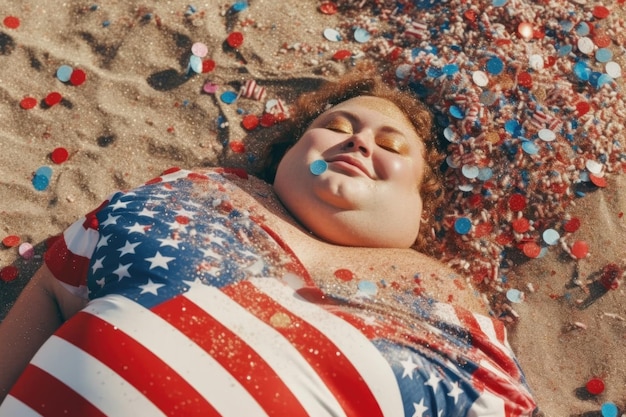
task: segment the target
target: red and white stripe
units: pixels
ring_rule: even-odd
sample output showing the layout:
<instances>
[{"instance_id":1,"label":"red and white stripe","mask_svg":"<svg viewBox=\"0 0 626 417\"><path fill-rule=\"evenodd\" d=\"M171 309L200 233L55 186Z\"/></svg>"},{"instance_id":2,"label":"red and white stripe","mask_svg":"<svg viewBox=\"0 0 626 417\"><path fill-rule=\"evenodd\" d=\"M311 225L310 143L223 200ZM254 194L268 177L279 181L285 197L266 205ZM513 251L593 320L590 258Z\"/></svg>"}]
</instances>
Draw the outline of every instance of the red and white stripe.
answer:
<instances>
[{"instance_id":1,"label":"red and white stripe","mask_svg":"<svg viewBox=\"0 0 626 417\"><path fill-rule=\"evenodd\" d=\"M240 95L246 98L252 98L256 100L261 100L265 98L266 94L266 88L257 85L256 81L252 80L247 80L241 88L240 91Z\"/></svg>"},{"instance_id":2,"label":"red and white stripe","mask_svg":"<svg viewBox=\"0 0 626 417\"><path fill-rule=\"evenodd\" d=\"M429 34L428 26L421 22L410 22L405 26L405 30L404 32L405 36L420 39L426 38Z\"/></svg>"},{"instance_id":3,"label":"red and white stripe","mask_svg":"<svg viewBox=\"0 0 626 417\"><path fill-rule=\"evenodd\" d=\"M115 295L95 300L62 327L37 354L0 409L1 415L80 415L85 417L107 415L172 415L197 416L238 415L343 416L350 415L387 416L403 414L402 401L393 372L384 358L361 332L334 314L294 296L294 290L274 279L268 278L242 282L222 289L196 284L186 293L149 310L122 296ZM31 379L46 382L44 390L32 385ZM279 325L286 320L290 325Z\"/></svg>"}]
</instances>

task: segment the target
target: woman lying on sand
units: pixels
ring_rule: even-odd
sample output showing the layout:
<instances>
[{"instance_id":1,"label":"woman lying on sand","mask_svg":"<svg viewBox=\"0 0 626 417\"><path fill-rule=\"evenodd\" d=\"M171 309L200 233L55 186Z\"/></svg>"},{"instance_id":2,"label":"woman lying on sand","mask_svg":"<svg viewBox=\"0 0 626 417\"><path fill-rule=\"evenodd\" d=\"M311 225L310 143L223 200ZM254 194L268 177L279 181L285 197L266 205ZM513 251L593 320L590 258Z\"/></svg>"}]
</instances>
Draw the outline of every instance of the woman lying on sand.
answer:
<instances>
[{"instance_id":1,"label":"woman lying on sand","mask_svg":"<svg viewBox=\"0 0 626 417\"><path fill-rule=\"evenodd\" d=\"M265 167L265 182L238 170L220 169L184 170L176 168L134 190L114 193L99 207L69 227L49 248L43 264L0 327L0 416L198 415L249 416L530 416L536 407L499 322L484 315L484 307L462 278L417 250L439 199L437 168L441 159L434 146L431 114L420 102L372 77L352 75L301 98L295 105L289 134L277 140Z\"/></svg>"}]
</instances>

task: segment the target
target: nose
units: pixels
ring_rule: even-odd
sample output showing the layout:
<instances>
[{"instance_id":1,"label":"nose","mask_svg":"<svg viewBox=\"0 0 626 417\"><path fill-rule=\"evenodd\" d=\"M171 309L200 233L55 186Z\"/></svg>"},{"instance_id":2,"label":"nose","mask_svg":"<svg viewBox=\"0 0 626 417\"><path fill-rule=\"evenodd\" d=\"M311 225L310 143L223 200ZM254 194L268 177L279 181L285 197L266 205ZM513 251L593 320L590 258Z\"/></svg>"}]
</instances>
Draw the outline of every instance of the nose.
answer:
<instances>
[{"instance_id":1,"label":"nose","mask_svg":"<svg viewBox=\"0 0 626 417\"><path fill-rule=\"evenodd\" d=\"M364 156L370 156L372 152L374 143L373 136L370 132L366 131L362 131L356 133L349 138L344 144L344 150L352 152L356 151L360 153Z\"/></svg>"}]
</instances>

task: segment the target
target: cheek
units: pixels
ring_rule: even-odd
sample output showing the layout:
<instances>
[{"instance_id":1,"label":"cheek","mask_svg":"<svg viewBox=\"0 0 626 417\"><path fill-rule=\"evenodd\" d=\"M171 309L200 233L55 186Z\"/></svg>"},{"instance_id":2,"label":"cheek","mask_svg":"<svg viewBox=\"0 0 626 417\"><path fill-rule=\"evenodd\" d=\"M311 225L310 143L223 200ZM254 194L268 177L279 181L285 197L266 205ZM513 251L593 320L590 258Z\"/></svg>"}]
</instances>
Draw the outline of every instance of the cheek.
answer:
<instances>
[{"instance_id":1,"label":"cheek","mask_svg":"<svg viewBox=\"0 0 626 417\"><path fill-rule=\"evenodd\" d=\"M404 189L412 189L417 190L419 187L419 182L421 177L420 170L424 168L417 165L410 159L393 155L394 156L382 158L381 162L380 177L393 181L399 186Z\"/></svg>"}]
</instances>

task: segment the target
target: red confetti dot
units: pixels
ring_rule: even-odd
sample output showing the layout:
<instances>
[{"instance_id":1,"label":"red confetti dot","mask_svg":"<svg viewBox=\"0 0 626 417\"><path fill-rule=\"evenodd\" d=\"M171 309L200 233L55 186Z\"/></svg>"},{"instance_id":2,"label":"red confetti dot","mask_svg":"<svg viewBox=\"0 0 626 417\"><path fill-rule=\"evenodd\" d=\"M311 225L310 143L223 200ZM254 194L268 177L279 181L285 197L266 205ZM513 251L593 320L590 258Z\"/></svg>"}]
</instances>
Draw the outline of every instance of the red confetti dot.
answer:
<instances>
[{"instance_id":1,"label":"red confetti dot","mask_svg":"<svg viewBox=\"0 0 626 417\"><path fill-rule=\"evenodd\" d=\"M592 183L598 187L603 188L607 186L607 182L605 178L604 177L600 177L592 174L589 174L589 177Z\"/></svg>"},{"instance_id":2,"label":"red confetti dot","mask_svg":"<svg viewBox=\"0 0 626 417\"><path fill-rule=\"evenodd\" d=\"M352 56L352 55L351 51L347 50L339 50L334 54L332 58L337 61L341 61L346 59Z\"/></svg>"},{"instance_id":3,"label":"red confetti dot","mask_svg":"<svg viewBox=\"0 0 626 417\"><path fill-rule=\"evenodd\" d=\"M600 32L593 36L593 41L596 46L600 48L606 48L610 46L612 42L611 37L603 32Z\"/></svg>"},{"instance_id":4,"label":"red confetti dot","mask_svg":"<svg viewBox=\"0 0 626 417\"><path fill-rule=\"evenodd\" d=\"M69 154L67 150L64 148L60 147L55 149L54 149L52 153L51 154L51 158L54 163L59 164L63 163L64 162L68 159Z\"/></svg>"},{"instance_id":5,"label":"red confetti dot","mask_svg":"<svg viewBox=\"0 0 626 417\"><path fill-rule=\"evenodd\" d=\"M491 223L483 222L478 224L477 224L474 230L474 236L477 238L485 237L491 233L493 229L493 225Z\"/></svg>"},{"instance_id":6,"label":"red confetti dot","mask_svg":"<svg viewBox=\"0 0 626 417\"><path fill-rule=\"evenodd\" d=\"M588 244L584 241L576 241L572 246L571 251L573 256L579 259L585 258L588 254L589 248L588 249Z\"/></svg>"},{"instance_id":7,"label":"red confetti dot","mask_svg":"<svg viewBox=\"0 0 626 417\"><path fill-rule=\"evenodd\" d=\"M536 258L539 256L541 252L541 248L537 243L533 242L528 242L523 245L523 252L527 257L532 258Z\"/></svg>"},{"instance_id":8,"label":"red confetti dot","mask_svg":"<svg viewBox=\"0 0 626 417\"><path fill-rule=\"evenodd\" d=\"M51 107L61 102L62 98L61 94L57 92L51 92L45 97L44 101L47 105Z\"/></svg>"},{"instance_id":9,"label":"red confetti dot","mask_svg":"<svg viewBox=\"0 0 626 417\"><path fill-rule=\"evenodd\" d=\"M24 109L28 110L34 108L37 104L37 99L32 97L24 97L20 102L20 106Z\"/></svg>"},{"instance_id":10,"label":"red confetti dot","mask_svg":"<svg viewBox=\"0 0 626 417\"><path fill-rule=\"evenodd\" d=\"M600 5L595 5L592 11L593 16L598 19L602 19L606 18L610 15L610 11L607 7Z\"/></svg>"},{"instance_id":11,"label":"red confetti dot","mask_svg":"<svg viewBox=\"0 0 626 417\"><path fill-rule=\"evenodd\" d=\"M545 32L542 27L538 29L534 29L533 32L533 38L541 40L541 39L545 38Z\"/></svg>"},{"instance_id":12,"label":"red confetti dot","mask_svg":"<svg viewBox=\"0 0 626 417\"><path fill-rule=\"evenodd\" d=\"M78 86L84 83L86 79L86 74L83 70L79 69L75 69L72 73L69 80L72 85L77 86Z\"/></svg>"},{"instance_id":13,"label":"red confetti dot","mask_svg":"<svg viewBox=\"0 0 626 417\"><path fill-rule=\"evenodd\" d=\"M202 71L203 73L207 73L213 71L216 65L215 61L208 59L209 60L204 60L202 63Z\"/></svg>"},{"instance_id":14,"label":"red confetti dot","mask_svg":"<svg viewBox=\"0 0 626 417\"><path fill-rule=\"evenodd\" d=\"M2 243L5 247L13 247L18 246L21 240L19 236L15 235L10 235L3 238Z\"/></svg>"},{"instance_id":15,"label":"red confetti dot","mask_svg":"<svg viewBox=\"0 0 626 417\"><path fill-rule=\"evenodd\" d=\"M513 237L511 234L507 233L502 233L496 237L496 243L501 244L499 245L505 246L509 244L513 241Z\"/></svg>"},{"instance_id":16,"label":"red confetti dot","mask_svg":"<svg viewBox=\"0 0 626 417\"><path fill-rule=\"evenodd\" d=\"M0 270L0 280L4 281L5 282L9 282L14 280L18 277L19 273L19 270L14 266L7 266Z\"/></svg>"},{"instance_id":17,"label":"red confetti dot","mask_svg":"<svg viewBox=\"0 0 626 417\"><path fill-rule=\"evenodd\" d=\"M509 208L513 211L521 211L525 209L526 207L526 199L523 195L519 194L513 194L509 199Z\"/></svg>"},{"instance_id":18,"label":"red confetti dot","mask_svg":"<svg viewBox=\"0 0 626 417\"><path fill-rule=\"evenodd\" d=\"M475 11L471 9L469 9L465 11L463 15L469 22L475 22L477 17L477 15Z\"/></svg>"},{"instance_id":19,"label":"red confetti dot","mask_svg":"<svg viewBox=\"0 0 626 417\"><path fill-rule=\"evenodd\" d=\"M527 218L522 217L515 220L512 223L513 230L518 233L523 233L527 232L530 228L530 223Z\"/></svg>"},{"instance_id":20,"label":"red confetti dot","mask_svg":"<svg viewBox=\"0 0 626 417\"><path fill-rule=\"evenodd\" d=\"M233 48L237 48L243 44L244 38L242 33L240 32L232 32L232 33L228 35L227 40L228 45Z\"/></svg>"},{"instance_id":21,"label":"red confetti dot","mask_svg":"<svg viewBox=\"0 0 626 417\"><path fill-rule=\"evenodd\" d=\"M343 281L350 281L354 279L354 275L351 270L345 269L339 269L334 272L334 276L339 279Z\"/></svg>"},{"instance_id":22,"label":"red confetti dot","mask_svg":"<svg viewBox=\"0 0 626 417\"><path fill-rule=\"evenodd\" d=\"M20 22L21 23L19 18L15 16L8 16L3 19L4 26L5 26L10 29L16 29L20 26Z\"/></svg>"},{"instance_id":23,"label":"red confetti dot","mask_svg":"<svg viewBox=\"0 0 626 417\"><path fill-rule=\"evenodd\" d=\"M521 86L527 88L531 88L533 84L532 77L528 72L520 72L517 77L518 83Z\"/></svg>"},{"instance_id":24,"label":"red confetti dot","mask_svg":"<svg viewBox=\"0 0 626 417\"><path fill-rule=\"evenodd\" d=\"M276 118L273 114L269 113L264 113L260 119L260 123L262 127L269 127L273 126L276 122Z\"/></svg>"},{"instance_id":25,"label":"red confetti dot","mask_svg":"<svg viewBox=\"0 0 626 417\"><path fill-rule=\"evenodd\" d=\"M605 385L603 381L599 378L592 378L588 382L587 381L586 388L589 393L593 395L597 395L601 394L604 390L605 389Z\"/></svg>"},{"instance_id":26,"label":"red confetti dot","mask_svg":"<svg viewBox=\"0 0 626 417\"><path fill-rule=\"evenodd\" d=\"M584 115L589 111L591 106L588 102L581 101L576 104L576 108L577 114L578 117L582 117Z\"/></svg>"},{"instance_id":27,"label":"red confetti dot","mask_svg":"<svg viewBox=\"0 0 626 417\"><path fill-rule=\"evenodd\" d=\"M245 129L250 131L255 129L259 124L259 120L257 116L252 114L244 116L244 117L242 121L242 124Z\"/></svg>"},{"instance_id":28,"label":"red confetti dot","mask_svg":"<svg viewBox=\"0 0 626 417\"><path fill-rule=\"evenodd\" d=\"M577 231L580 228L581 222L579 218L574 217L565 223L563 227L565 231L569 233L573 233Z\"/></svg>"},{"instance_id":29,"label":"red confetti dot","mask_svg":"<svg viewBox=\"0 0 626 417\"><path fill-rule=\"evenodd\" d=\"M544 62L544 66L547 67L551 67L555 64L557 59L553 56L548 56L545 60Z\"/></svg>"},{"instance_id":30,"label":"red confetti dot","mask_svg":"<svg viewBox=\"0 0 626 417\"><path fill-rule=\"evenodd\" d=\"M332 2L328 1L327 2L323 2L319 7L320 12L327 15L332 15L336 13L338 9L336 4Z\"/></svg>"},{"instance_id":31,"label":"red confetti dot","mask_svg":"<svg viewBox=\"0 0 626 417\"><path fill-rule=\"evenodd\" d=\"M245 151L245 145L240 141L233 141L229 143L229 146L232 151L236 153L244 153Z\"/></svg>"}]
</instances>

